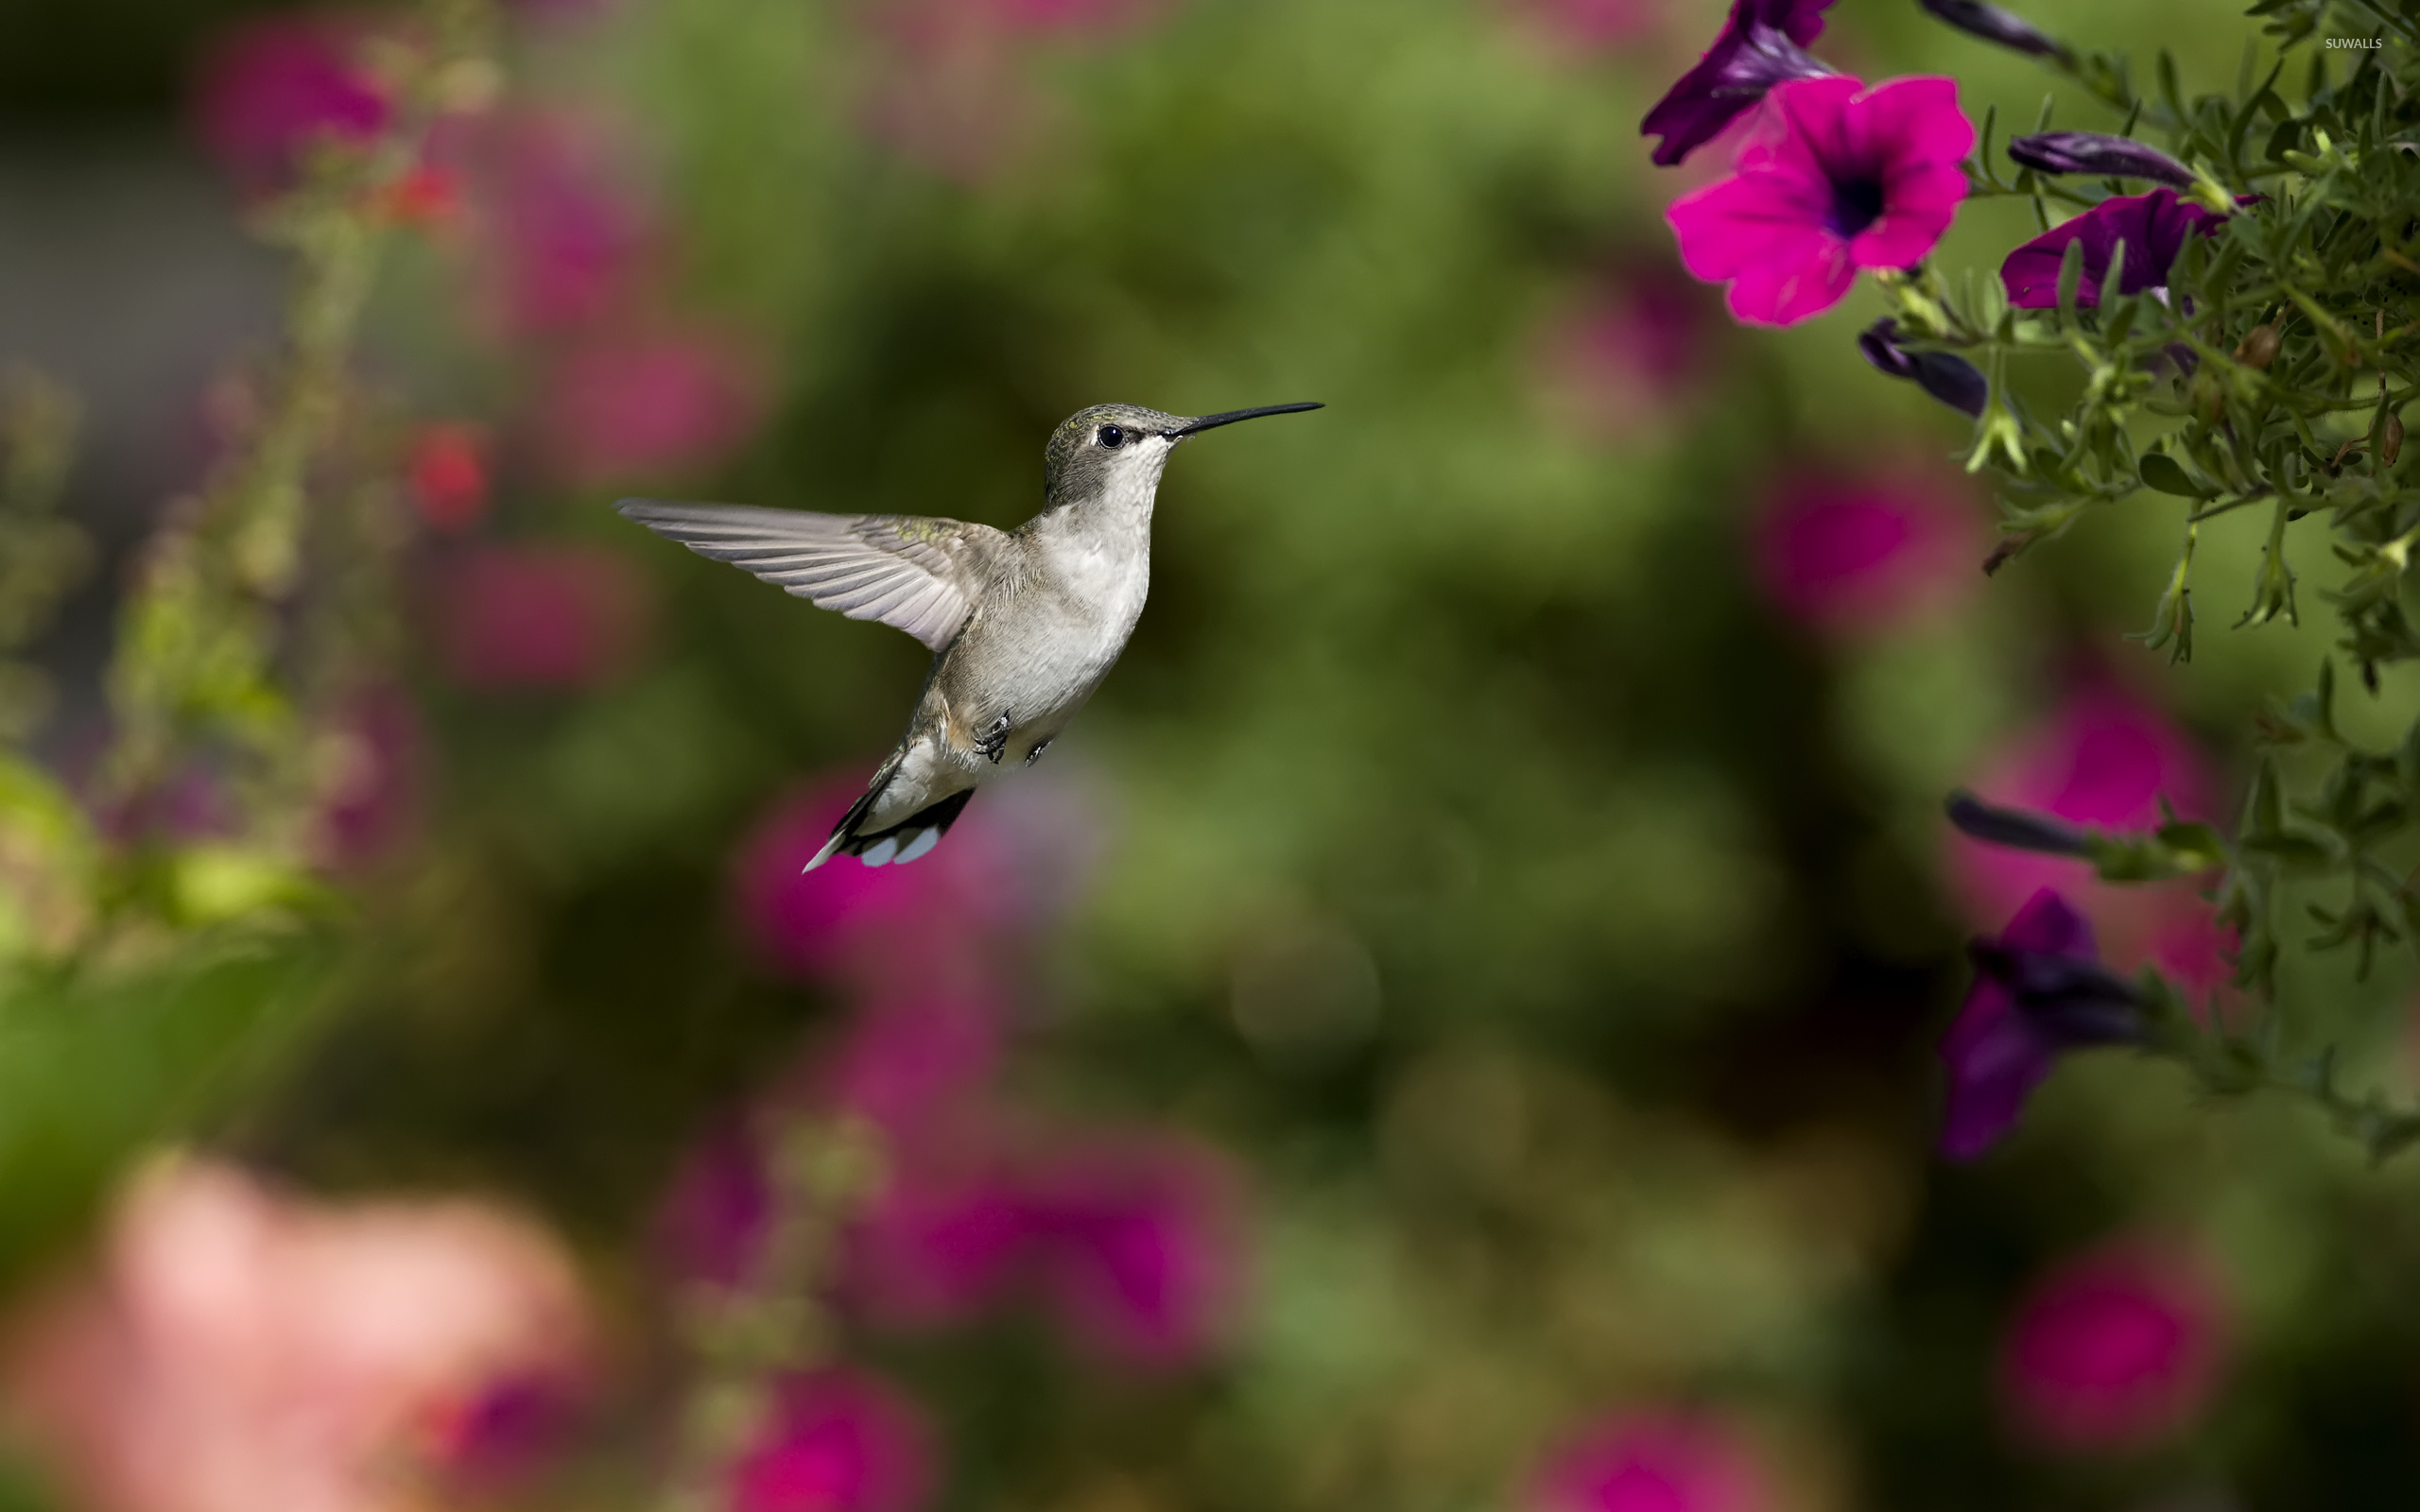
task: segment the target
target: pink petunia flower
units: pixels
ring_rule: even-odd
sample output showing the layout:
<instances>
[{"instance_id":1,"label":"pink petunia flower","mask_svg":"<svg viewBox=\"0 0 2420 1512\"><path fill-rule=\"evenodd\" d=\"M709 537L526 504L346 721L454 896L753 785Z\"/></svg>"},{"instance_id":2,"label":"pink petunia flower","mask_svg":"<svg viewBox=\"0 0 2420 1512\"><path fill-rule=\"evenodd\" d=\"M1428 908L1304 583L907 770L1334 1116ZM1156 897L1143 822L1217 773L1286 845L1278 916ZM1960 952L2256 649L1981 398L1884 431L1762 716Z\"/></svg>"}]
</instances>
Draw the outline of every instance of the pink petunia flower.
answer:
<instances>
[{"instance_id":1,"label":"pink petunia flower","mask_svg":"<svg viewBox=\"0 0 2420 1512\"><path fill-rule=\"evenodd\" d=\"M1772 491L1754 524L1754 560L1768 597L1791 619L1824 631L1860 635L1888 631L1939 612L1967 597L1979 577L1980 521L1958 479L1927 476L1911 472L1845 480L1793 471Z\"/></svg>"},{"instance_id":2,"label":"pink petunia flower","mask_svg":"<svg viewBox=\"0 0 2420 1512\"><path fill-rule=\"evenodd\" d=\"M769 1415L755 1444L732 1469L728 1503L732 1512L915 1512L932 1494L936 1478L933 1435L914 1404L888 1384L861 1373L836 1369L786 1378L775 1386Z\"/></svg>"},{"instance_id":3,"label":"pink petunia flower","mask_svg":"<svg viewBox=\"0 0 2420 1512\"><path fill-rule=\"evenodd\" d=\"M468 687L491 690L588 688L610 680L633 663L645 641L652 610L645 578L621 553L587 544L480 545L441 567L433 595L434 635L441 661L452 678Z\"/></svg>"},{"instance_id":4,"label":"pink petunia flower","mask_svg":"<svg viewBox=\"0 0 2420 1512\"><path fill-rule=\"evenodd\" d=\"M1216 1345L1232 1319L1242 1283L1237 1177L1228 1162L1207 1145L1160 1133L1132 1130L1099 1132L1044 1160L1030 1177L1039 1281L1045 1300L1079 1345L1108 1363L1161 1369L1186 1364Z\"/></svg>"},{"instance_id":5,"label":"pink petunia flower","mask_svg":"<svg viewBox=\"0 0 2420 1512\"><path fill-rule=\"evenodd\" d=\"M2184 818L2209 818L2216 790L2207 761L2189 737L2154 708L2113 687L2088 684L2049 718L2001 752L1969 786L1993 803L2105 831L2146 830L2161 823L2162 798ZM2112 967L2125 972L2152 963L2189 988L2208 988L2232 975L2224 954L2231 945L2190 879L2151 885L2101 884L2084 861L1993 845L1952 833L1945 860L1952 891L1971 921L1988 928L2006 919L2041 888L2058 889L2095 923Z\"/></svg>"},{"instance_id":6,"label":"pink petunia flower","mask_svg":"<svg viewBox=\"0 0 2420 1512\"><path fill-rule=\"evenodd\" d=\"M744 443L763 416L767 387L762 367L737 344L700 329L672 330L633 335L608 335L586 338L559 354L544 381L536 421L542 451L557 473L569 483L593 486L632 479L696 472L717 465Z\"/></svg>"},{"instance_id":7,"label":"pink petunia flower","mask_svg":"<svg viewBox=\"0 0 2420 1512\"><path fill-rule=\"evenodd\" d=\"M2151 1448L2188 1427L2209 1406L2222 1380L2226 1323L2225 1297L2205 1264L2193 1252L2169 1245L2135 1241L2109 1246L2064 1263L2037 1283L2007 1328L1998 1367L2003 1401L2017 1430L2044 1447L2070 1452L2113 1452Z\"/></svg>"},{"instance_id":8,"label":"pink petunia flower","mask_svg":"<svg viewBox=\"0 0 2420 1512\"><path fill-rule=\"evenodd\" d=\"M364 142L384 129L391 114L390 103L375 79L354 59L367 29L357 21L334 15L269 14L232 26L206 44L199 57L191 111L193 126L204 148L248 193L266 193L283 186L314 139Z\"/></svg>"},{"instance_id":9,"label":"pink petunia flower","mask_svg":"<svg viewBox=\"0 0 2420 1512\"><path fill-rule=\"evenodd\" d=\"M1616 1413L1593 1423L1547 1454L1523 1503L1533 1512L1770 1512L1779 1504L1758 1456L1740 1433L1710 1414L1653 1409Z\"/></svg>"},{"instance_id":10,"label":"pink petunia flower","mask_svg":"<svg viewBox=\"0 0 2420 1512\"><path fill-rule=\"evenodd\" d=\"M0 1370L9 1400L29 1441L85 1505L102 1512L390 1512L406 1504L414 1472L444 1469L450 1442L432 1433L505 1381L580 1381L590 1369L590 1314L567 1257L551 1236L519 1216L472 1202L310 1203L225 1165L189 1158L153 1168L117 1205L95 1270L40 1294L19 1317Z\"/></svg>"},{"instance_id":11,"label":"pink petunia flower","mask_svg":"<svg viewBox=\"0 0 2420 1512\"><path fill-rule=\"evenodd\" d=\"M1974 146L1975 129L1958 106L1956 81L1943 77L1905 77L1866 89L1853 78L1835 77L1784 82L1769 94L1766 111L1737 155L1735 176L1679 198L1668 210L1685 267L1701 280L1729 283L1728 307L1742 322L1792 324L1828 310L1847 295L1858 268L1905 268L1924 259L1946 231L1967 191L1962 162Z\"/></svg>"}]
</instances>

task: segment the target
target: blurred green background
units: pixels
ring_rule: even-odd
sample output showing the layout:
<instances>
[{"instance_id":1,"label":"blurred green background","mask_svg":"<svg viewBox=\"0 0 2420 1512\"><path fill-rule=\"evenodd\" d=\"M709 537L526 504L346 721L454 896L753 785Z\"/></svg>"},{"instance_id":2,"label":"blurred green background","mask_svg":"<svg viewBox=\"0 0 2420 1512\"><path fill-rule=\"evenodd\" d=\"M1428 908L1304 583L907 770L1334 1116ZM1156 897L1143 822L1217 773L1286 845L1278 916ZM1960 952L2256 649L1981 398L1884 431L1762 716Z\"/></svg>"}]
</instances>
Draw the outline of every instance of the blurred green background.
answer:
<instances>
[{"instance_id":1,"label":"blurred green background","mask_svg":"<svg viewBox=\"0 0 2420 1512\"><path fill-rule=\"evenodd\" d=\"M385 739L400 790L363 856L334 863L331 920L146 975L18 968L0 1026L0 1228L19 1283L71 1261L125 1161L164 1140L193 1141L315 1194L476 1192L538 1212L574 1251L619 1353L556 1471L485 1495L588 1508L654 1502L659 1422L682 1389L657 1217L688 1151L838 1033L869 988L751 948L740 853L800 782L853 787L896 737L926 653L650 539L607 507L629 491L1015 524L1037 507L1041 442L1067 412L1111 399L1188 413L1312 398L1328 409L1208 437L1177 458L1160 495L1150 610L1098 700L1035 771L976 800L967 887L1023 900L1013 944L982 956L1014 1034L989 1096L1070 1129L1179 1131L1223 1153L1237 1191L1235 1311L1179 1364L1140 1371L1083 1359L1016 1311L937 1331L841 1327L838 1347L924 1404L937 1508L1156 1509L2390 1508L2420 1486L2420 1175L2370 1168L2301 1108L2196 1103L2175 1073L2109 1055L2064 1067L2006 1146L1963 1168L1936 1156L1936 1041L1963 988L1961 939L2006 921L1985 861L1951 846L1938 804L1962 782L2037 800L2099 781L2077 730L2115 717L2215 819L2233 815L2251 714L2325 654L2325 626L2223 633L2252 582L2262 527L2243 517L2203 536L2204 637L2190 667L2135 646L2176 547L2179 503L2145 494L1985 581L1993 501L1961 472L1964 422L1858 360L1872 295L1794 331L1742 331L1676 268L1661 207L1720 172L1721 149L1655 171L1634 123L1721 22L1703 0L536 0L501 17L502 95L452 146L459 185L392 247L362 338L363 456L331 472L393 478L395 613L362 654L407 713ZM209 48L263 8L16 0L0 22L0 349L78 389L88 418L65 507L104 560L33 654L54 694L26 748L71 781L108 738L99 674L132 545L235 425L214 398L277 332L281 257L243 239L244 194L208 136ZM1862 77L1950 73L1974 116L2114 128L2043 75L1893 0L1840 0L1819 52ZM2225 8L2061 2L2029 15L2087 45L2173 51L2187 78L2222 88L2256 30ZM2025 1319L2095 1255L2189 1256L2063 1333L2072 1433L2026 1407ZM1650 1469L1555 1491L1558 1447L1666 1418L1737 1474ZM2339 1001L2361 1085L2411 1086L2402 961ZM1986 270L2034 228L2017 201L1971 207L1939 256ZM464 574L518 551L590 564L479 610ZM468 426L476 488L429 478L433 424ZM2155 954L2156 923L2087 900L2123 966ZM945 895L885 948L910 958L967 933ZM742 1512L905 1512L835 1489ZM1791 515L1807 498L1879 499L1868 518ZM2390 685L2354 722L2395 730L2411 690Z\"/></svg>"}]
</instances>

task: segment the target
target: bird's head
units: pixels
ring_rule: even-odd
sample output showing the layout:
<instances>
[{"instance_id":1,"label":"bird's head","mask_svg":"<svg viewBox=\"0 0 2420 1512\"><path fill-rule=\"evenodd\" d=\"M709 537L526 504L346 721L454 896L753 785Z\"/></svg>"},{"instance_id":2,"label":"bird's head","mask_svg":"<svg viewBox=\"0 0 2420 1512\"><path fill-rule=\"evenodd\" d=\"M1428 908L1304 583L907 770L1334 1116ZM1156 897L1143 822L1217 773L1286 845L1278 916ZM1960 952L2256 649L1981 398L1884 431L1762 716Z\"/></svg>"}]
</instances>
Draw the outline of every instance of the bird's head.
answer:
<instances>
[{"instance_id":1,"label":"bird's head","mask_svg":"<svg viewBox=\"0 0 2420 1512\"><path fill-rule=\"evenodd\" d=\"M1173 449L1185 438L1210 428L1257 417L1320 408L1319 403L1296 403L1195 417L1178 416L1132 404L1106 404L1081 409L1058 427L1046 450L1046 493L1052 507L1114 495L1148 501Z\"/></svg>"}]
</instances>

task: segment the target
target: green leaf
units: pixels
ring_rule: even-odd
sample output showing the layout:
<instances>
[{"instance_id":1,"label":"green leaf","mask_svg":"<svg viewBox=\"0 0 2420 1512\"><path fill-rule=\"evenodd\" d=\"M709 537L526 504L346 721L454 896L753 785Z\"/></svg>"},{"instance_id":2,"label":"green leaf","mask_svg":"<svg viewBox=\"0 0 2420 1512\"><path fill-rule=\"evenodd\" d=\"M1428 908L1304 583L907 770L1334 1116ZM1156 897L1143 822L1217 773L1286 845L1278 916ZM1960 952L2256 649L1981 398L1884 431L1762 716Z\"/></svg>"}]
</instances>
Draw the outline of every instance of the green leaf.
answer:
<instances>
[{"instance_id":1,"label":"green leaf","mask_svg":"<svg viewBox=\"0 0 2420 1512\"><path fill-rule=\"evenodd\" d=\"M2138 465L2138 472L2143 485L2162 493L2197 500L2210 497L2209 491L2198 487L2176 459L2163 453L2153 452L2143 455Z\"/></svg>"}]
</instances>

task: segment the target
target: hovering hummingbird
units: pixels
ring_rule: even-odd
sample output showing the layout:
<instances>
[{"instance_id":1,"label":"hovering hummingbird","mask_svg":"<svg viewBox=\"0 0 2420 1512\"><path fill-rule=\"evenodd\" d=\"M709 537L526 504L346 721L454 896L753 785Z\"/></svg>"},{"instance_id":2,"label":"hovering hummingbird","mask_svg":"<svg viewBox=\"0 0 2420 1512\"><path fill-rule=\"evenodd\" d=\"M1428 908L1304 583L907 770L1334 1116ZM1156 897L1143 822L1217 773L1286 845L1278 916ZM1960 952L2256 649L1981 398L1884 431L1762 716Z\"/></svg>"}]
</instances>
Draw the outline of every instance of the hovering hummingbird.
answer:
<instances>
[{"instance_id":1,"label":"hovering hummingbird","mask_svg":"<svg viewBox=\"0 0 2420 1512\"><path fill-rule=\"evenodd\" d=\"M734 564L816 605L902 628L937 653L906 734L805 870L845 850L873 868L926 854L1005 760L1030 766L1084 704L1122 652L1143 610L1149 584L1150 521L1158 482L1175 446L1200 432L1248 419L1323 407L1302 402L1187 418L1124 404L1089 406L1061 423L1046 448L1045 509L1012 531L944 519L891 515L838 515L764 507L623 499L619 512L705 557Z\"/></svg>"}]
</instances>

